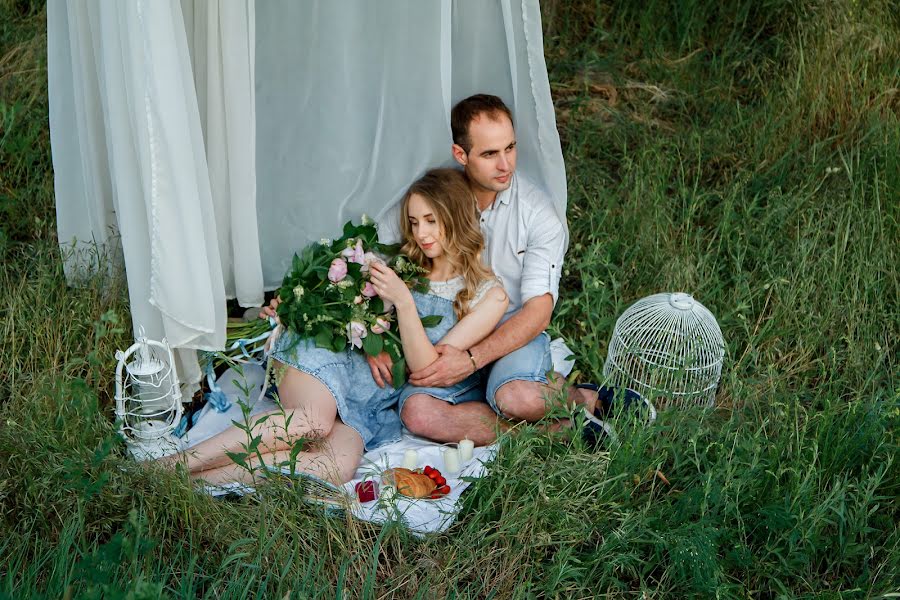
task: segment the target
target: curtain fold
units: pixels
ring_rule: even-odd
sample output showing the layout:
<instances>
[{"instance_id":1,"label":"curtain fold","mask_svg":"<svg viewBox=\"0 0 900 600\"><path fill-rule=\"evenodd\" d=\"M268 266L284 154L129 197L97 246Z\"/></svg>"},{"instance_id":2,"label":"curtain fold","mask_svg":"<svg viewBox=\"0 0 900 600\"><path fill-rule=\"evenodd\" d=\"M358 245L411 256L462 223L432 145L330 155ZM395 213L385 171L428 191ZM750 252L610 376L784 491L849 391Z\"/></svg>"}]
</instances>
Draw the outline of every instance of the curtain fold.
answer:
<instances>
[{"instance_id":1,"label":"curtain fold","mask_svg":"<svg viewBox=\"0 0 900 600\"><path fill-rule=\"evenodd\" d=\"M344 222L366 213L379 219L385 232L396 229L396 204L409 183L430 167L452 164L448 108L473 92L501 95L514 112L519 144L519 169L547 189L564 220L566 201L565 174L543 54L538 0L343 1L241 0L48 0L48 65L51 133L60 246L84 250L95 244L120 252L126 268L134 328L182 349L182 379L194 382L200 375L191 349L217 349L224 345L226 298L235 297L243 307L261 304L264 290L278 287L293 253L311 241L337 234ZM83 268L97 267L90 251L66 254L66 274L72 282Z\"/></svg>"}]
</instances>

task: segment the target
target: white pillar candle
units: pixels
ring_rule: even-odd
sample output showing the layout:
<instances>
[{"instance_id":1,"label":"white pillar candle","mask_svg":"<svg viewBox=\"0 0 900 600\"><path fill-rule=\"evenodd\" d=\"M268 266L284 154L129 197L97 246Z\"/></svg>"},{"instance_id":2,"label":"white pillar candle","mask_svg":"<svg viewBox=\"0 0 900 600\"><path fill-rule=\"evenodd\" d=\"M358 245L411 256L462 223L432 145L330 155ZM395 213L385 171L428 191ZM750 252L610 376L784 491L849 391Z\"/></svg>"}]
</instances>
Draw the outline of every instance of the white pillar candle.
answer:
<instances>
[{"instance_id":1,"label":"white pillar candle","mask_svg":"<svg viewBox=\"0 0 900 600\"><path fill-rule=\"evenodd\" d=\"M459 452L459 457L462 462L466 462L472 459L473 455L474 446L474 442L468 439L464 439L459 442L458 446Z\"/></svg>"},{"instance_id":2,"label":"white pillar candle","mask_svg":"<svg viewBox=\"0 0 900 600\"><path fill-rule=\"evenodd\" d=\"M416 468L418 460L417 453L416 449L409 449L405 451L403 460L402 465L404 468L412 470Z\"/></svg>"},{"instance_id":3,"label":"white pillar candle","mask_svg":"<svg viewBox=\"0 0 900 600\"><path fill-rule=\"evenodd\" d=\"M443 457L445 469L448 473L455 473L459 471L459 453L457 449L452 448L448 448L443 451Z\"/></svg>"}]
</instances>

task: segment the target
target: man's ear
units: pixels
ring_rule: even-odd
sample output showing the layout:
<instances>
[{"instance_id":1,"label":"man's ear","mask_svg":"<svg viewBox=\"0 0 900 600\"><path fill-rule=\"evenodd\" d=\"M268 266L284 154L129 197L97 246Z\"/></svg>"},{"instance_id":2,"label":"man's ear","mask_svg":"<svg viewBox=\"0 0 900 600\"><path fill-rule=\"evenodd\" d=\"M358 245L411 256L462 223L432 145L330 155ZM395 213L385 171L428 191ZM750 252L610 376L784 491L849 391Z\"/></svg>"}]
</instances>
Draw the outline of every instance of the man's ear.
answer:
<instances>
[{"instance_id":1,"label":"man's ear","mask_svg":"<svg viewBox=\"0 0 900 600\"><path fill-rule=\"evenodd\" d=\"M464 167L467 165L468 159L467 153L465 151L461 146L457 144L453 144L451 149L453 156L457 163Z\"/></svg>"}]
</instances>

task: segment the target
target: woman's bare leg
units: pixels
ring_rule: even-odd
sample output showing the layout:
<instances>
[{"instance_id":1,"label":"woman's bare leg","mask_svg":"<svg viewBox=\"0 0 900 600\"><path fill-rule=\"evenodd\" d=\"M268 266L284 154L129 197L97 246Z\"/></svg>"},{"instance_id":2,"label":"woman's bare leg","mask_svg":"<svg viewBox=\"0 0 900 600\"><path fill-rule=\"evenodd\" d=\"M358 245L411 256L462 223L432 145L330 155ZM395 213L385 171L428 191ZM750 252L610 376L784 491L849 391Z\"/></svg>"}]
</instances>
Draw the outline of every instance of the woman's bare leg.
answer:
<instances>
[{"instance_id":1,"label":"woman's bare leg","mask_svg":"<svg viewBox=\"0 0 900 600\"><path fill-rule=\"evenodd\" d=\"M265 454L289 449L299 439L305 437L326 438L332 430L337 416L336 402L327 387L315 378L292 367L287 367L278 389L279 397L283 411L274 411L253 416L250 421L257 424L251 428L252 437L261 436L258 451ZM249 440L248 431L232 426L224 431L180 453L160 459L159 464L170 465L183 462L191 472L204 471L233 463L226 453L244 452Z\"/></svg>"},{"instance_id":2,"label":"woman's bare leg","mask_svg":"<svg viewBox=\"0 0 900 600\"><path fill-rule=\"evenodd\" d=\"M357 469L364 450L362 440L358 433L338 420L327 437L316 443L315 448L310 451L302 451L297 455L294 466L296 471L311 474L336 484L340 484L351 480ZM192 473L192 477L203 480L214 485L232 482L250 484L254 483L255 472L232 463L224 466ZM290 466L285 464L290 458L290 450L279 450L262 455L263 462L270 466ZM260 466L259 457L253 456L248 460L252 470Z\"/></svg>"}]
</instances>

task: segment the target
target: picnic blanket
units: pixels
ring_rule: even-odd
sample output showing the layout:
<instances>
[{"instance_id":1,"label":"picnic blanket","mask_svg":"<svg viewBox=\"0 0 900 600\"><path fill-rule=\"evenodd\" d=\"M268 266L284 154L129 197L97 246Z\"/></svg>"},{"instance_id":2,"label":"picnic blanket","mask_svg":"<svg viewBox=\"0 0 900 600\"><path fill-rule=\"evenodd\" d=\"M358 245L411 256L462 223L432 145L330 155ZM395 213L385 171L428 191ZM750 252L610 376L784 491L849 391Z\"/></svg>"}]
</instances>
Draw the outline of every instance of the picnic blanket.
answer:
<instances>
[{"instance_id":1,"label":"picnic blanket","mask_svg":"<svg viewBox=\"0 0 900 600\"><path fill-rule=\"evenodd\" d=\"M495 456L497 445L475 448L472 459L462 464L458 473L448 473L444 468L440 445L404 431L402 439L366 453L353 479L339 488L322 482L317 483L342 496L339 502L329 505L330 509L340 506L351 511L354 516L362 520L378 523L397 521L404 523L412 532L420 534L444 531L453 523L460 509L460 496L474 481L487 473L487 466ZM227 397L230 405L222 412L209 402L196 416L194 424L183 437L184 448L187 449L217 434L231 425L233 421L244 422L246 409L250 416L279 408L272 400L262 394L264 369L256 364L243 364L240 370L229 369L216 379L216 384ZM407 449L416 449L418 456L418 467L430 465L441 470L452 491L446 496L436 500L419 500L397 495L390 499L381 498L375 501L363 503L358 502L355 490L356 483L368 479L377 479L383 469L400 466ZM232 485L206 487L206 491L214 495L230 493L254 493L254 489L247 485L236 483Z\"/></svg>"}]
</instances>

